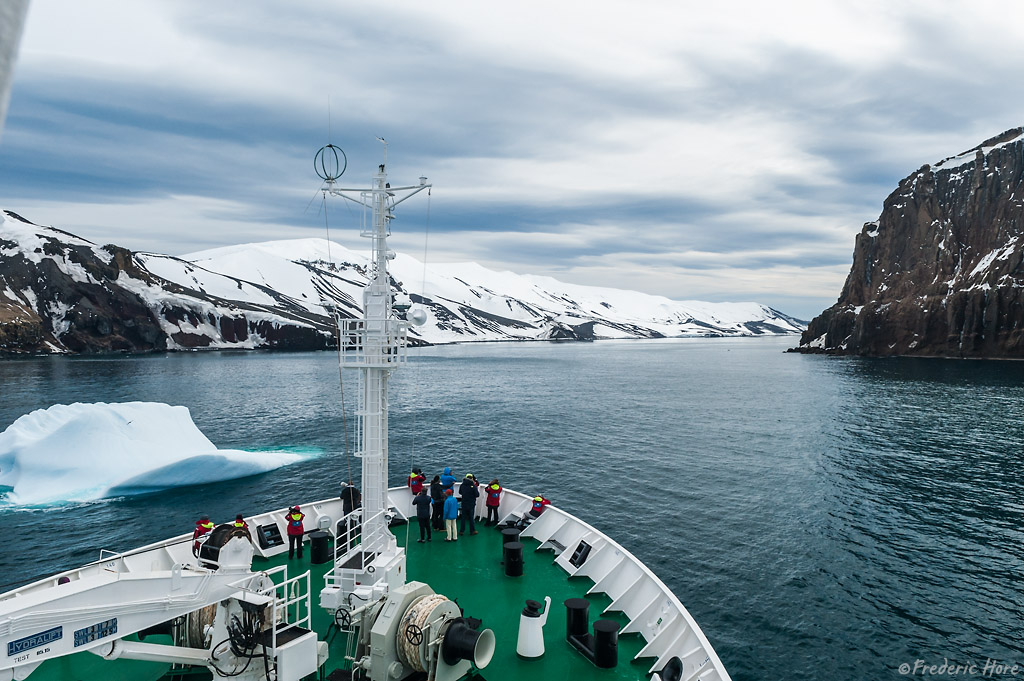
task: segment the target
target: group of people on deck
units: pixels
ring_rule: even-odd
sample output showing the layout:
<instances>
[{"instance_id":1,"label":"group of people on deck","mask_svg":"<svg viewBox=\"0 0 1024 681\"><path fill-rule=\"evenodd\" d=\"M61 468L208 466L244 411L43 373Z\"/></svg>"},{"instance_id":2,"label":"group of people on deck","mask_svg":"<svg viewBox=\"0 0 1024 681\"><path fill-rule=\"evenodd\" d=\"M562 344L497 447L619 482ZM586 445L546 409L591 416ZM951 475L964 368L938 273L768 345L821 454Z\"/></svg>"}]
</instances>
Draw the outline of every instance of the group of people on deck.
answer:
<instances>
[{"instance_id":1,"label":"group of people on deck","mask_svg":"<svg viewBox=\"0 0 1024 681\"><path fill-rule=\"evenodd\" d=\"M481 495L486 495L487 518L484 525L491 526L499 524L499 508L503 489L496 477L482 488L473 473L467 473L458 487L458 497L455 492L455 485L458 479L446 466L440 475L435 475L428 486L421 468L413 468L406 482L412 493L420 530L420 543L432 541L432 531L446 530L446 542L458 541L459 534L465 534L468 520L470 535L476 535L476 511L477 501ZM304 514L298 505L289 508L285 515L290 559L297 554L299 559L303 558ZM198 556L202 538L213 530L215 525L206 514L196 522L193 537L193 553ZM360 506L359 491L350 483L343 485L342 497L346 517L355 508ZM538 517L551 502L541 495L533 497L530 515ZM232 526L248 530L248 525L243 516L238 514Z\"/></svg>"},{"instance_id":2,"label":"group of people on deck","mask_svg":"<svg viewBox=\"0 0 1024 681\"><path fill-rule=\"evenodd\" d=\"M202 542L201 538L211 532L215 526L208 515L202 515L200 520L196 521L193 536L193 554L198 557L200 548ZM242 514L238 514L232 524L234 527L248 530L248 525Z\"/></svg>"},{"instance_id":3,"label":"group of people on deck","mask_svg":"<svg viewBox=\"0 0 1024 681\"><path fill-rule=\"evenodd\" d=\"M416 509L420 532L420 543L431 541L433 531L446 530L446 542L457 541L460 533L465 534L467 520L470 535L478 534L476 527L476 511L477 501L481 494L486 495L487 520L485 526L497 525L499 521L499 507L503 489L496 477L481 489L480 483L472 473L467 473L458 488L458 498L455 494L455 484L458 480L449 467L445 467L441 475L435 475L428 486L421 468L413 468L407 480L407 484L413 495L413 504ZM532 513L537 517L550 502L541 495L534 499Z\"/></svg>"},{"instance_id":4,"label":"group of people on deck","mask_svg":"<svg viewBox=\"0 0 1024 681\"><path fill-rule=\"evenodd\" d=\"M305 530L303 523L305 516L301 511L300 507L296 505L289 508L285 515L285 519L289 544L289 559L293 558L297 551L298 558L303 558L303 548L302 541ZM208 515L202 515L200 520L196 521L193 536L193 554L198 557L200 548L203 541L201 538L207 535L215 528L215 524L211 521ZM237 514L235 520L231 523L232 527L249 531L249 526L242 514Z\"/></svg>"}]
</instances>

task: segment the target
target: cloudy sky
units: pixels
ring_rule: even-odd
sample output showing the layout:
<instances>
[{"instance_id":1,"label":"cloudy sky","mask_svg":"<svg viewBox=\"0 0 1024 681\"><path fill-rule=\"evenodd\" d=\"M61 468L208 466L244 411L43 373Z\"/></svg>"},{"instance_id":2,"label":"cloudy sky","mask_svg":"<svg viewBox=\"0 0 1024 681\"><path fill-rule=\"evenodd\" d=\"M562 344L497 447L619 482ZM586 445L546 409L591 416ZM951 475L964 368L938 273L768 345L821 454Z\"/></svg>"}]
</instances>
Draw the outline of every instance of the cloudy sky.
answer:
<instances>
[{"instance_id":1,"label":"cloudy sky","mask_svg":"<svg viewBox=\"0 0 1024 681\"><path fill-rule=\"evenodd\" d=\"M366 183L385 152L376 136L388 139L388 166L395 184L426 175L435 186L431 197L403 203L394 226L394 248L421 257L429 223L429 262L474 260L492 268L549 275L568 282L636 289L680 299L762 302L807 320L835 301L850 266L855 234L879 213L884 197L910 172L1024 123L1024 4L1017 2L699 2L633 0L629 2L355 2L146 0L31 0L0 153L0 206L102 243L175 254L228 244L326 234L312 155L329 140L348 152L347 184ZM353 247L367 247L352 231L360 217L343 204L327 204L331 237Z\"/></svg>"}]
</instances>

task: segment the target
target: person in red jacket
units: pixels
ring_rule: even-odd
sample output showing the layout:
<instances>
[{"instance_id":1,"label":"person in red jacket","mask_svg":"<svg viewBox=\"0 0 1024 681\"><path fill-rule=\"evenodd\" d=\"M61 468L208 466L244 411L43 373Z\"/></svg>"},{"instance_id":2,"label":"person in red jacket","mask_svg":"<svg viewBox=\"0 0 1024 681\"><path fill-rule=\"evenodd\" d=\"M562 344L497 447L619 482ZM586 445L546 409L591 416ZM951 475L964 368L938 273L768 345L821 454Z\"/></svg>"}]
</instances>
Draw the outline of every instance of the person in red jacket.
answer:
<instances>
[{"instance_id":1,"label":"person in red jacket","mask_svg":"<svg viewBox=\"0 0 1024 681\"><path fill-rule=\"evenodd\" d=\"M240 528L248 530L248 526L242 514L237 514L234 522L233 523L233 527Z\"/></svg>"},{"instance_id":2,"label":"person in red jacket","mask_svg":"<svg viewBox=\"0 0 1024 681\"><path fill-rule=\"evenodd\" d=\"M533 498L532 508L530 513L534 518L538 517L551 502L542 495L538 495Z\"/></svg>"},{"instance_id":3,"label":"person in red jacket","mask_svg":"<svg viewBox=\"0 0 1024 681\"><path fill-rule=\"evenodd\" d=\"M295 554L297 546L297 555L300 560L303 556L303 544L302 542L304 533L303 520L305 516L301 511L299 506L296 505L291 508L287 515L286 513L287 531L289 542L289 560Z\"/></svg>"},{"instance_id":4,"label":"person in red jacket","mask_svg":"<svg viewBox=\"0 0 1024 681\"><path fill-rule=\"evenodd\" d=\"M485 489L486 495L487 518L486 525L490 526L498 524L498 511L502 489L497 478L495 478L489 483Z\"/></svg>"},{"instance_id":5,"label":"person in red jacket","mask_svg":"<svg viewBox=\"0 0 1024 681\"><path fill-rule=\"evenodd\" d=\"M407 480L407 484L410 489L413 496L418 495L424 484L426 479L420 468L413 468Z\"/></svg>"},{"instance_id":6,"label":"person in red jacket","mask_svg":"<svg viewBox=\"0 0 1024 681\"><path fill-rule=\"evenodd\" d=\"M208 515L202 515L200 520L196 521L193 536L193 554L198 557L201 542L198 540L203 536L210 532L215 526L213 522L211 522Z\"/></svg>"}]
</instances>

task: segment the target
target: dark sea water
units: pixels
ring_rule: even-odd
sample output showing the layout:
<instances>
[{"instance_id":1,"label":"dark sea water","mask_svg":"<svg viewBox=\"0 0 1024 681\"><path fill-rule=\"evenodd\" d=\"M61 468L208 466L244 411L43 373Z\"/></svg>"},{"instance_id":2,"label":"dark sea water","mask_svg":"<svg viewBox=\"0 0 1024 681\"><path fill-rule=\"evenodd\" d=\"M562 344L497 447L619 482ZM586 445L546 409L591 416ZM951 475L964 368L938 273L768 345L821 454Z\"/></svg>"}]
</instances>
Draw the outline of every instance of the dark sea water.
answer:
<instances>
[{"instance_id":1,"label":"dark sea water","mask_svg":"<svg viewBox=\"0 0 1024 681\"><path fill-rule=\"evenodd\" d=\"M392 381L391 484L400 484L413 463L432 473L447 465L531 494L540 492L614 537L654 569L691 611L736 681L900 678L899 664L972 664L1024 662L1021 565L1024 558L1024 484L1021 473L1024 402L1024 363L906 359L871 360L782 354L795 339L710 339L681 341L471 345L419 349ZM189 530L201 511L222 519L334 494L347 472L336 360L332 354L217 353L98 359L43 358L0 362L0 429L28 411L57 403L144 400L187 405L200 429L221 448L322 450L320 457L261 476L98 502L33 509L0 508L0 524L8 535L0 559L0 580L10 585L94 559L101 548L123 550ZM346 371L347 406L352 407L356 374Z\"/></svg>"}]
</instances>

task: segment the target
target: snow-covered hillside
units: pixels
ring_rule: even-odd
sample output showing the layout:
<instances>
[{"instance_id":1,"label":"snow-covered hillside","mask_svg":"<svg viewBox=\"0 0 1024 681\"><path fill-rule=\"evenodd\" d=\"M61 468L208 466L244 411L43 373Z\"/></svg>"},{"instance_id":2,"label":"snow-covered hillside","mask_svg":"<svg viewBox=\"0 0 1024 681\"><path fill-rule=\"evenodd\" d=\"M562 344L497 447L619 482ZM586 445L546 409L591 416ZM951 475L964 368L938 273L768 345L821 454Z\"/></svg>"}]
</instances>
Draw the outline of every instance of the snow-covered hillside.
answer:
<instances>
[{"instance_id":1,"label":"snow-covered hillside","mask_svg":"<svg viewBox=\"0 0 1024 681\"><path fill-rule=\"evenodd\" d=\"M755 335L765 333L800 333L801 322L757 303L709 303L697 301L677 301L632 291L567 284L551 278L492 271L475 263L423 265L421 261L404 254L397 254L390 267L397 288L428 308L428 324L411 330L411 336L430 343L484 340L546 339L566 334L588 338L622 338L703 335ZM241 245L183 255L181 260L191 264L187 274L179 267L165 264L167 257L146 255L142 259L149 271L178 283L225 295L222 276L253 282L282 293L312 313L325 314L324 301L357 315L361 290L365 286L368 257L322 239L305 239ZM259 301L259 291L236 290L234 294L255 295Z\"/></svg>"},{"instance_id":2,"label":"snow-covered hillside","mask_svg":"<svg viewBox=\"0 0 1024 681\"><path fill-rule=\"evenodd\" d=\"M334 344L333 308L345 317L360 317L361 292L366 283L368 257L322 239L287 240L219 248L178 257L148 253L135 253L113 246L100 246L56 229L38 226L8 211L0 227L0 351L147 350L201 348L318 348ZM395 286L427 310L428 322L409 332L414 341L432 343L509 340L644 338L716 335L735 336L800 333L803 327L800 321L759 304L680 301L631 291L567 284L551 278L492 271L474 263L428 265L401 253L391 263ZM130 324L122 318L129 311Z\"/></svg>"}]
</instances>

